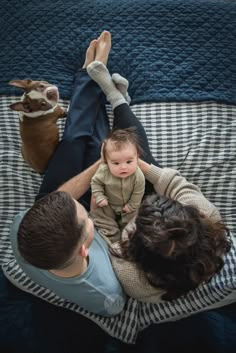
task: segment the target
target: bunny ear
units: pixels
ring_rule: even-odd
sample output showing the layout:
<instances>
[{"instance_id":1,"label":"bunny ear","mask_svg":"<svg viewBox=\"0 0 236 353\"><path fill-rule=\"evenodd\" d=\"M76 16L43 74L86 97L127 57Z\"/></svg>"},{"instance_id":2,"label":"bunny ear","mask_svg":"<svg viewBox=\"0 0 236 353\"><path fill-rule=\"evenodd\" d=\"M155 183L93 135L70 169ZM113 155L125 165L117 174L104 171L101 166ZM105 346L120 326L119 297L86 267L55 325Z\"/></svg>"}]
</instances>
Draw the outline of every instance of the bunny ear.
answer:
<instances>
[{"instance_id":1,"label":"bunny ear","mask_svg":"<svg viewBox=\"0 0 236 353\"><path fill-rule=\"evenodd\" d=\"M26 79L24 80L12 80L9 82L9 86L10 85L24 89L24 90L28 88L28 87L32 81L31 79Z\"/></svg>"}]
</instances>

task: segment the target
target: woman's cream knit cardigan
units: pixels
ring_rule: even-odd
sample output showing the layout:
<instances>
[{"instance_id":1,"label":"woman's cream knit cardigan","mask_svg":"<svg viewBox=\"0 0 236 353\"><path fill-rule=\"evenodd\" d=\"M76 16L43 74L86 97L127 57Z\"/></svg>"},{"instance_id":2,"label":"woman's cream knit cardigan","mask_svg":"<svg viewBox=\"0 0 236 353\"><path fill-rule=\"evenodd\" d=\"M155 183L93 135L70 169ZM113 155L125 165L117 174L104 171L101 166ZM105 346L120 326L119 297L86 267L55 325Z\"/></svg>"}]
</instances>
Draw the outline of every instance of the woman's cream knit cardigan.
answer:
<instances>
[{"instance_id":1,"label":"woman's cream knit cardigan","mask_svg":"<svg viewBox=\"0 0 236 353\"><path fill-rule=\"evenodd\" d=\"M176 170L168 168L161 168L151 165L149 172L145 175L146 179L152 183L156 192L160 195L176 200L185 205L191 205L196 207L200 212L204 214L212 220L216 222L221 220L220 214L214 205L205 198L198 187L190 183ZM136 266L133 262L129 262L111 255L112 264L118 278L125 291L128 295L141 301L148 302L157 303L161 301L161 296L164 292L164 291L151 286L146 279L145 275L142 271L138 270ZM131 221L123 232L122 237L123 239L127 239L127 231L134 227L134 221ZM119 243L117 242L110 245L119 250Z\"/></svg>"}]
</instances>

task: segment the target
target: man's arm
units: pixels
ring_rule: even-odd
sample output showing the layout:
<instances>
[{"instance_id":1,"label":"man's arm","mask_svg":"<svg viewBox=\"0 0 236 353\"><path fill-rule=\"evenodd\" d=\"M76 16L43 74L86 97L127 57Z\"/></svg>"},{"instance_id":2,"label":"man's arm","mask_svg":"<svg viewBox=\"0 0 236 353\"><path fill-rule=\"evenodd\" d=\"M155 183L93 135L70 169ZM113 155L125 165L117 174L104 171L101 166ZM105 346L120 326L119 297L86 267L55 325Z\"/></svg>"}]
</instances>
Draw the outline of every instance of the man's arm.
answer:
<instances>
[{"instance_id":1,"label":"man's arm","mask_svg":"<svg viewBox=\"0 0 236 353\"><path fill-rule=\"evenodd\" d=\"M70 194L74 199L78 199L89 189L90 185L91 179L97 170L100 164L101 160L99 160L82 172L74 177L70 179L59 187L57 191L64 191Z\"/></svg>"}]
</instances>

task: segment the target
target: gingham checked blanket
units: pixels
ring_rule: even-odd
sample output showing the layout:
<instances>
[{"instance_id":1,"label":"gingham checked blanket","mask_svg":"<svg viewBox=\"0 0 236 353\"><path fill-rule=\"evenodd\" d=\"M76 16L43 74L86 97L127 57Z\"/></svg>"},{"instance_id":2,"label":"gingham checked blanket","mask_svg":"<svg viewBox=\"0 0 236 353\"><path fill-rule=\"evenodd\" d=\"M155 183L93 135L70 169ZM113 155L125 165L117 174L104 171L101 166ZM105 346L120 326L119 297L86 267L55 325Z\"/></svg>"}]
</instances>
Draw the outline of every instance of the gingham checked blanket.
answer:
<instances>
[{"instance_id":1,"label":"gingham checked blanket","mask_svg":"<svg viewBox=\"0 0 236 353\"><path fill-rule=\"evenodd\" d=\"M152 103L133 106L133 110L143 123L148 135L152 152L162 165L176 168L191 181L199 185L204 193L220 210L224 220L232 230L236 230L236 201L235 196L236 174L236 107L211 102L203 103ZM19 278L29 292L33 293L54 304L80 313L88 317L95 322L111 335L129 343L134 342L138 332L152 323L158 323L178 319L206 309L228 294L236 286L232 279L235 274L235 269L232 265L236 250L234 246L227 260L227 264L223 273L214 279L214 293L207 287L201 287L194 294L190 293L186 304L181 300L176 300L174 304L161 305L143 304L130 298L122 314L113 318L104 318L89 313L75 305L62 300L48 290L44 290L30 281L14 264L8 263L8 273ZM21 157L18 127L18 115L8 109L8 105L15 101L16 97L5 97L0 98L0 110L1 114L0 127L0 171L1 175L0 184L0 209L1 213L0 234L0 263L5 264L13 259L9 243L9 228L15 214L31 205L38 190L41 180L41 176L31 170L24 162ZM112 119L112 114L108 108L110 119ZM64 106L67 106L67 102L63 102Z\"/></svg>"}]
</instances>

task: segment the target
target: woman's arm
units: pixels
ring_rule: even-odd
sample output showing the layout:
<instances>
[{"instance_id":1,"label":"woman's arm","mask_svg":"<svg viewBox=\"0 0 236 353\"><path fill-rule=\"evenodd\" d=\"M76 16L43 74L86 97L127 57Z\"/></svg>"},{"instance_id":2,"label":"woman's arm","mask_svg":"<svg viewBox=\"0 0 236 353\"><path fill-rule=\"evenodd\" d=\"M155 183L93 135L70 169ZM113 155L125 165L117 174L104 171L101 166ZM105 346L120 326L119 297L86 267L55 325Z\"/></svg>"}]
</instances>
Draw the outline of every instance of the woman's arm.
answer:
<instances>
[{"instance_id":1,"label":"woman's arm","mask_svg":"<svg viewBox=\"0 0 236 353\"><path fill-rule=\"evenodd\" d=\"M140 159L138 160L138 164L144 175L145 175L150 171L151 165Z\"/></svg>"},{"instance_id":2,"label":"woman's arm","mask_svg":"<svg viewBox=\"0 0 236 353\"><path fill-rule=\"evenodd\" d=\"M169 168L162 168L152 165L140 160L139 165L144 174L146 179L150 181L153 185L155 190L159 195L168 197L174 200L178 201L184 205L190 205L194 206L201 212L210 218L214 221L220 221L221 217L216 207L209 201L205 197L202 193L199 187L187 181L177 170Z\"/></svg>"}]
</instances>

